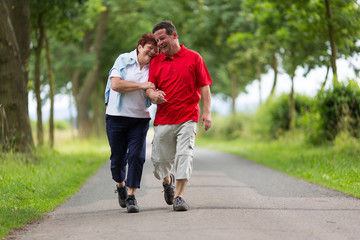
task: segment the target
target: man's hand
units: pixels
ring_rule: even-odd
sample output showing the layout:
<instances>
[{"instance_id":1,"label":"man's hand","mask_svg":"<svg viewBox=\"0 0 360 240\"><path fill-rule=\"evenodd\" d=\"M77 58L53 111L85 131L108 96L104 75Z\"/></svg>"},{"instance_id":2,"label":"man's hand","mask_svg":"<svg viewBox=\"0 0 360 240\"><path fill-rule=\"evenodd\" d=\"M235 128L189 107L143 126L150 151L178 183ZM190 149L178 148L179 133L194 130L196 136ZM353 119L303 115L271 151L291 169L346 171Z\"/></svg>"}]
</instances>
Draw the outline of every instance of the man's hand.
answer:
<instances>
[{"instance_id":1,"label":"man's hand","mask_svg":"<svg viewBox=\"0 0 360 240\"><path fill-rule=\"evenodd\" d=\"M201 124L202 126L205 124L204 128L205 130L206 131L210 129L211 127L212 122L211 117L211 95L210 88L207 84L207 86L201 87L200 90L201 95L203 104L203 113L201 117Z\"/></svg>"},{"instance_id":2,"label":"man's hand","mask_svg":"<svg viewBox=\"0 0 360 240\"><path fill-rule=\"evenodd\" d=\"M157 90L151 89L147 89L146 91L146 95L150 98L151 102L155 104L161 104L168 101L165 99L165 95L166 95L163 91L156 89Z\"/></svg>"},{"instance_id":3,"label":"man's hand","mask_svg":"<svg viewBox=\"0 0 360 240\"><path fill-rule=\"evenodd\" d=\"M209 112L203 112L202 116L201 117L201 126L204 126L204 130L206 131L210 129L211 127L212 122L211 117L211 113Z\"/></svg>"}]
</instances>

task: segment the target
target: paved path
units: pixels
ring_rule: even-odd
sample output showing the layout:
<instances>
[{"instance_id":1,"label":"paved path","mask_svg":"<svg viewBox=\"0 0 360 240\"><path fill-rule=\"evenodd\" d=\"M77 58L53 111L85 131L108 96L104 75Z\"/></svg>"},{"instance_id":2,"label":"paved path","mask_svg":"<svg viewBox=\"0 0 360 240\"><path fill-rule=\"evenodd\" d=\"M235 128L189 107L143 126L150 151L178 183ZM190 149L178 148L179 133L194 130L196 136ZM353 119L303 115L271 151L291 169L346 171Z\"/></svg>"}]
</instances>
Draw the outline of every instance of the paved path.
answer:
<instances>
[{"instance_id":1,"label":"paved path","mask_svg":"<svg viewBox=\"0 0 360 240\"><path fill-rule=\"evenodd\" d=\"M145 166L142 187L138 192L137 197L141 213L129 214L123 209L119 208L114 190L114 184L110 178L109 163L105 164L83 187L77 194L38 223L30 224L22 231L17 232L12 239L37 240L58 240L69 239L80 240L119 239L170 240L183 239L187 240L236 239L262 239L266 240L277 239L286 240L297 239L301 240L318 239L331 240L360 239L360 200L286 175L240 158L214 151L196 148L195 154L194 171L184 197L189 204L191 208L188 212L172 212L172 206L166 205L163 196L161 182L155 179L152 174L152 166L148 157Z\"/></svg>"}]
</instances>

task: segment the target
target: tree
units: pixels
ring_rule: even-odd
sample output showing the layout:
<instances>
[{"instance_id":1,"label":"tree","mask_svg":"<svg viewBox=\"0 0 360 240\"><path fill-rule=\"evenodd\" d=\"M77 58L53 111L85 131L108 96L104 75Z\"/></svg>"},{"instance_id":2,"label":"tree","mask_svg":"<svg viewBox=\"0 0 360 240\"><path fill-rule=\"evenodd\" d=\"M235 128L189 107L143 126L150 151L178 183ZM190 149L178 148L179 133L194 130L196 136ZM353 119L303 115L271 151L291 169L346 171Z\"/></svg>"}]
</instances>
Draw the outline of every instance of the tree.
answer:
<instances>
[{"instance_id":1,"label":"tree","mask_svg":"<svg viewBox=\"0 0 360 240\"><path fill-rule=\"evenodd\" d=\"M28 67L30 52L30 15L28 2L14 0L10 1L0 0L0 78L1 82L0 87L0 124L1 128L0 141L1 147L5 150L13 149L20 152L28 152L33 146L33 141L28 113L28 93L27 89L28 79Z\"/></svg>"},{"instance_id":2,"label":"tree","mask_svg":"<svg viewBox=\"0 0 360 240\"><path fill-rule=\"evenodd\" d=\"M220 1L210 0L205 1L198 1L196 7L195 16L187 21L185 28L188 33L189 41L192 47L198 50L203 56L207 65L212 78L216 79L216 83L212 87L212 94L220 93L232 99L232 113L235 114L236 110L236 98L240 92L245 91L245 87L257 77L250 77L249 65L242 55L246 50L246 46L237 44L239 45L234 46L234 42L229 40L233 33L249 28L248 22L241 16L242 10L242 1L230 1L224 0Z\"/></svg>"},{"instance_id":3,"label":"tree","mask_svg":"<svg viewBox=\"0 0 360 240\"><path fill-rule=\"evenodd\" d=\"M331 64L333 75L333 84L337 84L338 81L337 76L337 70L336 59L341 56L347 58L351 56L360 52L359 48L356 44L360 36L360 27L359 29L360 21L360 13L359 2L356 0L323 0L322 5L318 6L326 9L323 11L326 12L326 19L328 38L328 42L330 43L331 53Z\"/></svg>"},{"instance_id":4,"label":"tree","mask_svg":"<svg viewBox=\"0 0 360 240\"><path fill-rule=\"evenodd\" d=\"M78 127L80 136L85 138L89 137L91 132L91 128L89 116L88 111L88 105L91 95L95 89L97 85L99 79L100 63L100 56L102 48L103 42L103 38L107 24L108 13L107 9L100 14L100 15L96 29L94 42L90 46L87 51L93 51L95 55L95 63L90 71L86 75L84 82L80 85L79 78L73 80L78 81L73 85L77 86L76 91L74 91L75 95L76 104L78 113Z\"/></svg>"},{"instance_id":5,"label":"tree","mask_svg":"<svg viewBox=\"0 0 360 240\"><path fill-rule=\"evenodd\" d=\"M40 84L41 59L41 55L43 47L44 41L45 28L44 23L44 16L47 10L46 8L39 8L39 1L36 1L37 4L31 8L32 10L32 16L33 22L32 26L35 37L36 44L34 44L35 55L34 72L34 89L36 98L37 106L37 145L43 145L44 139L43 133L42 114L42 103L40 87L41 83ZM35 9L39 11L35 13ZM34 4L34 0L32 3Z\"/></svg>"},{"instance_id":6,"label":"tree","mask_svg":"<svg viewBox=\"0 0 360 240\"><path fill-rule=\"evenodd\" d=\"M303 30L306 25L304 22L307 17L307 13L301 5L295 1L286 1L286 2L275 0L264 1L252 0L246 0L244 3L245 13L248 19L254 22L254 27L248 34L247 38L250 46L253 50L256 61L253 65L257 66L256 62L262 66L270 65L274 71L274 83L270 97L272 96L275 87L277 76L277 55L281 57L283 68L290 77L291 83L291 90L289 96L290 108L289 112L290 124L290 130L294 125L294 115L295 111L294 98L294 82L295 72L298 66L304 66L308 57L314 49L312 40L308 37L304 36ZM237 33L237 38L241 37L245 33ZM262 61L258 60L262 57Z\"/></svg>"},{"instance_id":7,"label":"tree","mask_svg":"<svg viewBox=\"0 0 360 240\"><path fill-rule=\"evenodd\" d=\"M49 121L50 129L49 133L50 141L50 146L53 146L54 132L53 124L54 126L53 112L55 89L55 82L51 57L50 41L53 40L65 42L77 42L84 32L91 24L91 19L89 22L89 11L91 15L95 11L91 11L95 8L101 7L101 0L77 1L68 0L64 1L50 0L39 0L31 2L32 28L34 36L34 48L35 52L34 73L34 87L37 103L37 137L39 146L43 144L43 139L42 114L41 108L43 99L41 97L41 85L46 83L45 81L41 81L41 54L45 45L46 54L47 72L49 88L50 90L48 95L50 100L50 117ZM50 38L46 35L54 36Z\"/></svg>"},{"instance_id":8,"label":"tree","mask_svg":"<svg viewBox=\"0 0 360 240\"><path fill-rule=\"evenodd\" d=\"M329 71L331 66L333 77L333 85L337 84L337 69L336 60L341 57L346 59L359 53L360 51L359 47L357 43L360 36L360 11L358 1L354 0L317 0L315 1L307 1L298 6L300 8L306 11L307 15L306 21L303 21L303 36L307 38L311 37L316 47L313 52L306 61L305 69L307 68L306 74L313 68L325 66L327 70L322 89L327 80Z\"/></svg>"},{"instance_id":9,"label":"tree","mask_svg":"<svg viewBox=\"0 0 360 240\"><path fill-rule=\"evenodd\" d=\"M244 0L243 5L244 13L244 18L249 22L252 27L244 35L246 36L245 40L250 43L253 49L258 52L258 58L262 58L262 63L265 67L265 72L269 66L274 71L274 78L272 87L269 95L268 100L272 98L275 93L277 82L279 61L278 58L281 47L278 36L277 31L283 23L281 16L283 14L278 9L274 8L272 4L266 1L250 0ZM237 33L237 35L242 35L242 33Z\"/></svg>"},{"instance_id":10,"label":"tree","mask_svg":"<svg viewBox=\"0 0 360 240\"><path fill-rule=\"evenodd\" d=\"M55 96L54 89L54 74L53 74L51 57L50 48L50 42L49 37L47 31L45 31L45 45L46 59L47 67L48 79L49 87L50 109L49 128L49 137L50 147L53 148L54 144L54 94Z\"/></svg>"},{"instance_id":11,"label":"tree","mask_svg":"<svg viewBox=\"0 0 360 240\"><path fill-rule=\"evenodd\" d=\"M335 32L333 24L333 17L331 8L330 4L330 0L324 0L326 12L327 21L327 25L329 34L329 38L331 49L331 64L334 78L334 82L338 81L337 80L337 68L336 64L337 54L337 48L335 40Z\"/></svg>"},{"instance_id":12,"label":"tree","mask_svg":"<svg viewBox=\"0 0 360 240\"><path fill-rule=\"evenodd\" d=\"M104 2L100 0L79 1L87 7L79 13L81 17L75 18L76 31L65 32L73 27L65 27L63 22L53 31L46 26L52 45L51 55L54 60L55 91L62 89L71 90L76 101L80 134L85 137L95 131L100 132L104 122L103 114L105 107L102 100L108 72L118 55L133 50L139 37L146 32L151 32L153 25L161 20L172 20L176 27L181 41L187 47L199 52L203 57L215 83L212 87L212 93L218 93L232 100L232 112L236 111L235 101L239 93L245 90L246 86L254 80L261 82L261 75L271 68L274 70L274 82L270 97L274 94L278 70L285 70L293 83L296 67L304 67L307 74L316 67L326 66L330 69L331 49L324 0L287 1L275 0L239 0L235 1L225 0L189 0L170 2L162 0L111 0ZM358 51L355 43L359 36L359 9L354 4L355 0L331 0L332 20L336 45L338 50L338 56L350 56ZM294 89L293 84L288 100L293 102ZM62 8L67 14L74 13L73 8ZM44 25L48 26L53 19L47 19ZM60 2L64 3L79 2L69 0ZM60 11L59 7L54 9L55 14ZM340 25L348 27L342 29Z\"/></svg>"}]
</instances>

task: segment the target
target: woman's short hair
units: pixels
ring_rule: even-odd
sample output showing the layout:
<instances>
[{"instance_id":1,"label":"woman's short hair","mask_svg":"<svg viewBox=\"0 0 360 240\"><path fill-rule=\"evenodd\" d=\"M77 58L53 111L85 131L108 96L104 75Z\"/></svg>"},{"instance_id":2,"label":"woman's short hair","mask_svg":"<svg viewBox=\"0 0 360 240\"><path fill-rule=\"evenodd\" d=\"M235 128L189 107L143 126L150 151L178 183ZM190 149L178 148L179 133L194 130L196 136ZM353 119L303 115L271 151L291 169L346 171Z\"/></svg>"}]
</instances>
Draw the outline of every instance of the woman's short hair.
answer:
<instances>
[{"instance_id":1,"label":"woman's short hair","mask_svg":"<svg viewBox=\"0 0 360 240\"><path fill-rule=\"evenodd\" d=\"M143 48L146 44L150 43L148 44L154 44L152 45L157 46L157 42L156 42L154 34L150 33L146 33L142 35L138 41L138 43L137 48L140 44ZM138 55L138 51L137 49L137 53Z\"/></svg>"}]
</instances>

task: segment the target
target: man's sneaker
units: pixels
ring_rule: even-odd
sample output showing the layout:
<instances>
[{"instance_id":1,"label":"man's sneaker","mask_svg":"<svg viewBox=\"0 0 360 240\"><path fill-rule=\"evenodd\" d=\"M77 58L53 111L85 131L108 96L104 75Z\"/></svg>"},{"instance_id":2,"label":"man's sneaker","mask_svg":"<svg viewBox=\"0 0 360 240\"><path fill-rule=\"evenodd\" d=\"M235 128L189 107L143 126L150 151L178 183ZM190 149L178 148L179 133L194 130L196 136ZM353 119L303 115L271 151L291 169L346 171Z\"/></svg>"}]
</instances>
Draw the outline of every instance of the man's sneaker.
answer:
<instances>
[{"instance_id":1,"label":"man's sneaker","mask_svg":"<svg viewBox=\"0 0 360 240\"><path fill-rule=\"evenodd\" d=\"M136 200L134 195L128 195L127 200L126 198L126 202L127 212L130 213L135 213L139 212L139 208L137 204L137 200Z\"/></svg>"},{"instance_id":2,"label":"man's sneaker","mask_svg":"<svg viewBox=\"0 0 360 240\"><path fill-rule=\"evenodd\" d=\"M170 173L170 182L169 184L165 184L163 181L164 195L164 197L166 202L168 205L172 205L173 203L175 193L175 189L174 182L175 184L175 179L174 175Z\"/></svg>"},{"instance_id":3,"label":"man's sneaker","mask_svg":"<svg viewBox=\"0 0 360 240\"><path fill-rule=\"evenodd\" d=\"M118 199L119 205L123 208L127 207L126 206L126 200L128 196L127 192L127 188L126 186L122 187L116 186L117 190L116 188L115 193L118 193Z\"/></svg>"},{"instance_id":4,"label":"man's sneaker","mask_svg":"<svg viewBox=\"0 0 360 240\"><path fill-rule=\"evenodd\" d=\"M189 205L186 203L184 199L178 196L174 200L173 207L174 211L187 211L189 209Z\"/></svg>"}]
</instances>

